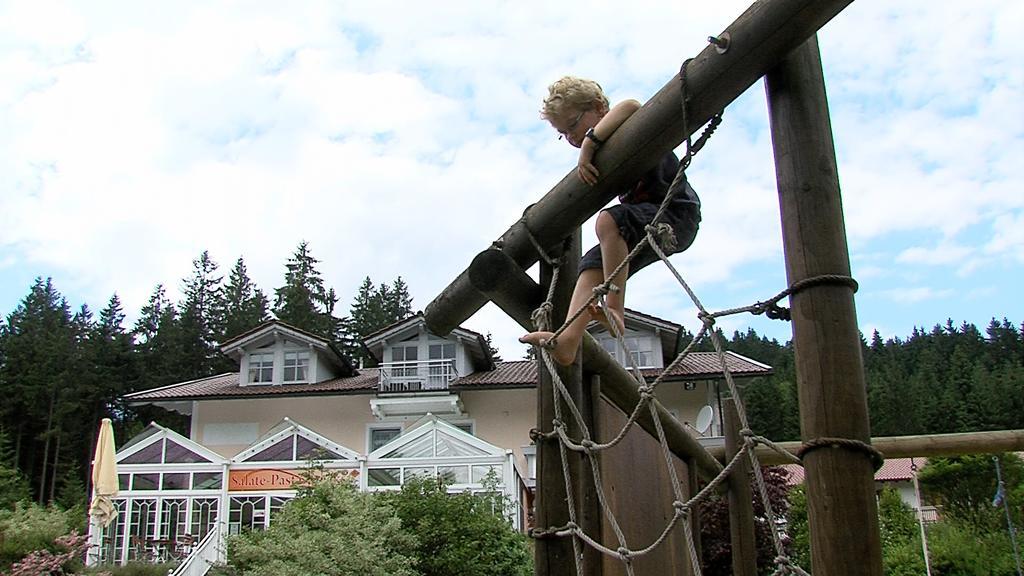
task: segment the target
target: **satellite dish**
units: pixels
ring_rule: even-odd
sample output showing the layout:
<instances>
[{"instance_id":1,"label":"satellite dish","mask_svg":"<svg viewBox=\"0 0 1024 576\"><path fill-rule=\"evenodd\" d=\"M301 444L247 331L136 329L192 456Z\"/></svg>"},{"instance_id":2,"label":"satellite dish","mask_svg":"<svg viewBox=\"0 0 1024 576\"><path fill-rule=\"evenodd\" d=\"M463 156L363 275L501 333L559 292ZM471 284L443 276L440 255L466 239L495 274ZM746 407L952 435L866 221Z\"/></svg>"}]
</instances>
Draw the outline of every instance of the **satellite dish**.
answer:
<instances>
[{"instance_id":1,"label":"satellite dish","mask_svg":"<svg viewBox=\"0 0 1024 576\"><path fill-rule=\"evenodd\" d=\"M697 416L694 428L701 434L704 434L710 428L714 415L713 408L709 405L705 405L700 410Z\"/></svg>"}]
</instances>

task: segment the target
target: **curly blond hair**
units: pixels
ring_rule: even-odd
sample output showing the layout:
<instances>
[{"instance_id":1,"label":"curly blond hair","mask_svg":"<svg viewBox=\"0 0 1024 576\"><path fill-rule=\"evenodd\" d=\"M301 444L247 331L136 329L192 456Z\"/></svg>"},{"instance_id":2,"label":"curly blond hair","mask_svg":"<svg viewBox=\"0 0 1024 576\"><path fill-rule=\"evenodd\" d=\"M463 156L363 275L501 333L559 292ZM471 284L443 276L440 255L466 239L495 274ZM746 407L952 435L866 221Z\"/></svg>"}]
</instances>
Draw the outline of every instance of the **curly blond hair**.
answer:
<instances>
[{"instance_id":1,"label":"curly blond hair","mask_svg":"<svg viewBox=\"0 0 1024 576\"><path fill-rule=\"evenodd\" d=\"M549 94L543 101L543 106L540 112L542 118L549 120L553 117L562 116L567 109L575 111L584 111L594 108L609 108L609 102L600 85L596 81L569 76L565 76L548 86Z\"/></svg>"}]
</instances>

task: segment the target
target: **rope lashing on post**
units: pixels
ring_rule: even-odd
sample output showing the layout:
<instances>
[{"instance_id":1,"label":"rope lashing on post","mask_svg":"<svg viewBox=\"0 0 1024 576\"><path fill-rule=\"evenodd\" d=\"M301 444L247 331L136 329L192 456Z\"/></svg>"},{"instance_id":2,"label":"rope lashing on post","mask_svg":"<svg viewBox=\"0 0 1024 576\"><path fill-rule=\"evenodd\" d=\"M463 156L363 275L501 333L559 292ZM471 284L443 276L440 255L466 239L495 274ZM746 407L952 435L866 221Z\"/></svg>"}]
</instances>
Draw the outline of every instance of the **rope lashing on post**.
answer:
<instances>
[{"instance_id":1,"label":"rope lashing on post","mask_svg":"<svg viewBox=\"0 0 1024 576\"><path fill-rule=\"evenodd\" d=\"M778 305L781 300L812 287L824 285L836 285L849 287L856 293L860 286L855 279L849 276L841 275L827 274L807 278L796 282L788 288L766 300L757 302L748 306L728 309L708 314L700 318L705 322L713 322L714 318L747 312L756 315L764 314L767 318L787 321L791 320L791 309Z\"/></svg>"},{"instance_id":2,"label":"rope lashing on post","mask_svg":"<svg viewBox=\"0 0 1024 576\"><path fill-rule=\"evenodd\" d=\"M846 438L823 437L805 441L797 452L797 455L802 461L809 452L823 448L841 448L861 453L867 455L871 460L875 471L878 471L884 463L884 455L878 450L869 444L859 440Z\"/></svg>"}]
</instances>

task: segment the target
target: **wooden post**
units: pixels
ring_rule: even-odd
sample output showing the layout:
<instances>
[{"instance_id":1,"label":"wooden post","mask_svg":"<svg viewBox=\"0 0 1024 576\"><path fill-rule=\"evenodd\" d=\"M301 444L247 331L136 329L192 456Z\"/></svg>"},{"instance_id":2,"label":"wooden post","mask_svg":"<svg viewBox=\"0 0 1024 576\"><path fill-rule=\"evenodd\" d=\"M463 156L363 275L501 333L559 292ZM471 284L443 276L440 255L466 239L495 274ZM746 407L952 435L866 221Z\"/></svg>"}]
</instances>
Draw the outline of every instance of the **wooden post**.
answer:
<instances>
[{"instance_id":1,"label":"wooden post","mask_svg":"<svg viewBox=\"0 0 1024 576\"><path fill-rule=\"evenodd\" d=\"M558 438L538 440L536 444L537 462L536 512L535 516L537 528L543 530L565 526L570 520L566 484ZM570 246L562 256L563 264L557 279L553 278L555 269L545 263L541 263L541 286L550 287L554 279L552 322L558 322L557 318L565 318L575 283L580 251L581 234L577 231ZM535 575L540 576L557 576L576 573L576 567L572 538L550 536L536 539L535 554ZM539 354L537 359L539 380L538 390L537 429L542 433L552 432L555 416L555 402L561 402L561 416L571 437L579 439L579 433L565 403L556 397L552 376L542 358ZM570 392L579 395L581 388L581 372L579 359L572 365L558 368L558 376ZM569 452L570 486L578 486L579 456Z\"/></svg>"},{"instance_id":2,"label":"wooden post","mask_svg":"<svg viewBox=\"0 0 1024 576\"><path fill-rule=\"evenodd\" d=\"M849 276L850 270L836 164L822 69L816 36L791 53L765 77L780 201L787 275L790 284L822 275ZM870 436L861 344L851 286L830 284L813 286L790 297L803 442L826 438L840 438L869 443ZM833 445L807 452L803 458L806 471L813 572L818 574L882 576L881 548L871 459L867 453Z\"/></svg>"},{"instance_id":3,"label":"wooden post","mask_svg":"<svg viewBox=\"0 0 1024 576\"><path fill-rule=\"evenodd\" d=\"M602 525L603 515L589 458L581 454L578 460L577 490L579 511L579 521L581 529L597 541L602 542ZM598 417L600 398L600 376L583 370L578 402L582 417L595 441L599 438ZM603 557L599 551L589 546L584 546L582 564L583 574L590 576L601 576L603 572Z\"/></svg>"},{"instance_id":4,"label":"wooden post","mask_svg":"<svg viewBox=\"0 0 1024 576\"><path fill-rule=\"evenodd\" d=\"M743 457L732 470L727 482L733 576L757 576L757 552L752 490L750 486L751 476L751 467L749 458ZM725 449L727 461L731 461L734 456L743 449L743 438L740 433L740 421L734 398L724 400Z\"/></svg>"},{"instance_id":5,"label":"wooden post","mask_svg":"<svg viewBox=\"0 0 1024 576\"><path fill-rule=\"evenodd\" d=\"M602 177L594 187L584 184L573 169L526 213L526 217L513 224L496 243L524 270L539 260L531 236L547 249L557 245L616 196L623 186L635 181L667 152L676 148L689 134L698 130L717 112L723 109L783 58L849 4L853 0L762 0L753 4L719 36L730 38L727 50L710 45L691 60L687 68L688 120L685 131L682 122L679 77L673 74L664 87L622 125L602 147L594 160ZM424 309L424 317L428 328L437 335L445 335L479 310L488 300L472 286L465 270Z\"/></svg>"},{"instance_id":6,"label":"wooden post","mask_svg":"<svg viewBox=\"0 0 1024 576\"><path fill-rule=\"evenodd\" d=\"M524 271L501 250L490 249L482 252L474 259L469 269L469 274L474 290L484 294L526 330L533 330L530 318L532 311L540 305L544 292ZM625 414L630 414L640 398L636 380L588 334L584 334L582 345L582 361L587 371L601 376L601 395ZM722 465L696 441L668 411L659 406L658 413L670 450L682 460L693 464L703 478L712 479L722 470ZM656 425L648 410L644 410L636 422L652 436L657 437Z\"/></svg>"},{"instance_id":7,"label":"wooden post","mask_svg":"<svg viewBox=\"0 0 1024 576\"><path fill-rule=\"evenodd\" d=\"M1024 451L1024 430L996 431L893 437L876 437L871 439L871 444L887 458L948 456ZM766 466L785 464L790 462L769 447L759 445L755 450L761 464ZM794 453L800 448L801 442L781 442L776 445L789 452ZM724 447L709 447L708 451L715 459L722 460L725 456Z\"/></svg>"}]
</instances>

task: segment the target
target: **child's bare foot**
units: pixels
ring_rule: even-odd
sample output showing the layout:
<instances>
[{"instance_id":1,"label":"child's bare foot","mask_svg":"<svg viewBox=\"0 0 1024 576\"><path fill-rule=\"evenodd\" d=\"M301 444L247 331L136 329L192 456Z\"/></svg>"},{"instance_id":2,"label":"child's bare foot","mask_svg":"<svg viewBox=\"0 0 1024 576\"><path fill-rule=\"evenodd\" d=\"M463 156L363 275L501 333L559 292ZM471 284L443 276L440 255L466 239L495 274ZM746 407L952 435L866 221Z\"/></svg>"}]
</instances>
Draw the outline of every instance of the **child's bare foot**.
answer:
<instances>
[{"instance_id":1,"label":"child's bare foot","mask_svg":"<svg viewBox=\"0 0 1024 576\"><path fill-rule=\"evenodd\" d=\"M571 365L575 359L578 342L574 344L563 337L563 339L557 340L554 347L548 351L554 360L559 364L565 366ZM527 334L518 339L520 342L536 346L541 347L553 336L553 332L540 331Z\"/></svg>"},{"instance_id":2,"label":"child's bare foot","mask_svg":"<svg viewBox=\"0 0 1024 576\"><path fill-rule=\"evenodd\" d=\"M612 330L612 326L605 314L605 309L595 303L591 303L588 311L592 319L600 323L612 336L624 334L624 322L619 313L615 310L611 309L606 309L614 322L616 330Z\"/></svg>"}]
</instances>

